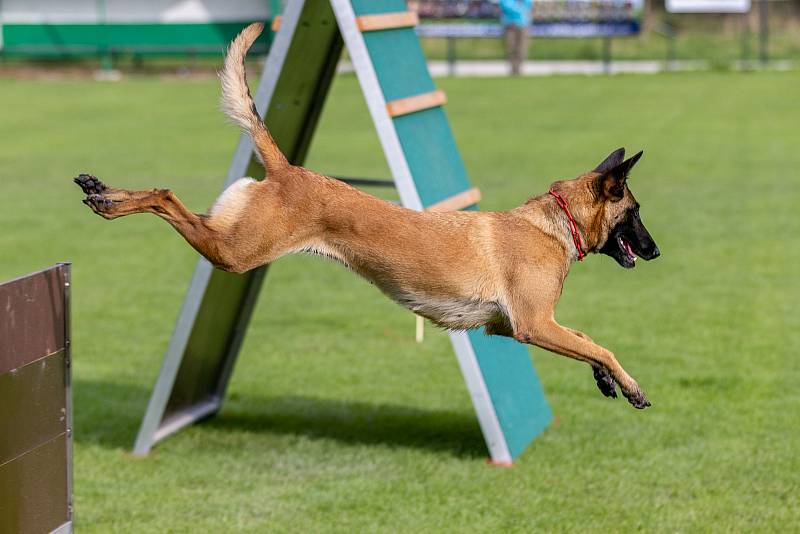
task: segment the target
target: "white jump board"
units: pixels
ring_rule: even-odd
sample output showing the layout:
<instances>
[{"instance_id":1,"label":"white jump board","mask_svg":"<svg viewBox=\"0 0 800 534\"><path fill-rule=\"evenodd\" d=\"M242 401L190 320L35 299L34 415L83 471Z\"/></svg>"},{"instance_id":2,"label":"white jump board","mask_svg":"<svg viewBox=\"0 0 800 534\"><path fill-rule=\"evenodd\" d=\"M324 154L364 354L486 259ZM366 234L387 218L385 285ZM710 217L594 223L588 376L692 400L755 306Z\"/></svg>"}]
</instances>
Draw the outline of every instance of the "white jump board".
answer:
<instances>
[{"instance_id":1,"label":"white jump board","mask_svg":"<svg viewBox=\"0 0 800 534\"><path fill-rule=\"evenodd\" d=\"M666 0L666 10L671 13L745 13L750 11L751 4L750 0Z\"/></svg>"}]
</instances>

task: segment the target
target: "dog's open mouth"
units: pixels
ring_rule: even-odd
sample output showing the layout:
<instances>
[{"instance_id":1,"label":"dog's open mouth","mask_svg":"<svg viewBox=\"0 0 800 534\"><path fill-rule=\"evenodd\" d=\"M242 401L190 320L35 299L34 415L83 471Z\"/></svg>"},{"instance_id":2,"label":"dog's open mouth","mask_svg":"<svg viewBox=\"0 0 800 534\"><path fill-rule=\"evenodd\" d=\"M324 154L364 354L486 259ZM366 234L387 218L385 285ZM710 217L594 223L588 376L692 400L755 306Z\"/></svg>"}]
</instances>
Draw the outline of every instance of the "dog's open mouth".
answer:
<instances>
[{"instance_id":1,"label":"dog's open mouth","mask_svg":"<svg viewBox=\"0 0 800 534\"><path fill-rule=\"evenodd\" d=\"M637 255L633 252L632 248L628 242L621 235L617 235L617 240L619 248L626 257L629 262L636 262Z\"/></svg>"}]
</instances>

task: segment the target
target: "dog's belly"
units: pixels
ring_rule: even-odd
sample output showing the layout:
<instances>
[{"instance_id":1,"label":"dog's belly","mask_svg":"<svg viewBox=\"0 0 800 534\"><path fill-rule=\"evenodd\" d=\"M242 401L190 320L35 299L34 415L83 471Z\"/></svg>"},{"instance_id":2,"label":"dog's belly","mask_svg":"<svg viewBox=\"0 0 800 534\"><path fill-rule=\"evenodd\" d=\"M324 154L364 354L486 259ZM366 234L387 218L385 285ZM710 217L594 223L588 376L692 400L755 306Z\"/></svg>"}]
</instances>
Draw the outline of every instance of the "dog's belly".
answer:
<instances>
[{"instance_id":1,"label":"dog's belly","mask_svg":"<svg viewBox=\"0 0 800 534\"><path fill-rule=\"evenodd\" d=\"M491 324L504 324L508 322L507 316L497 302L461 297L431 296L421 291L415 291L407 286L393 269L382 266L384 268L365 268L364 263L359 261L352 262L336 248L315 243L303 247L299 251L324 257L336 261L372 283L393 300L417 314L426 318L442 327L454 330L465 330Z\"/></svg>"},{"instance_id":2,"label":"dog's belly","mask_svg":"<svg viewBox=\"0 0 800 534\"><path fill-rule=\"evenodd\" d=\"M502 322L504 317L502 309L497 303L470 299L448 298L439 298L404 292L396 294L389 293L391 297L403 306L445 328L456 330L464 330L478 327L492 323Z\"/></svg>"}]
</instances>

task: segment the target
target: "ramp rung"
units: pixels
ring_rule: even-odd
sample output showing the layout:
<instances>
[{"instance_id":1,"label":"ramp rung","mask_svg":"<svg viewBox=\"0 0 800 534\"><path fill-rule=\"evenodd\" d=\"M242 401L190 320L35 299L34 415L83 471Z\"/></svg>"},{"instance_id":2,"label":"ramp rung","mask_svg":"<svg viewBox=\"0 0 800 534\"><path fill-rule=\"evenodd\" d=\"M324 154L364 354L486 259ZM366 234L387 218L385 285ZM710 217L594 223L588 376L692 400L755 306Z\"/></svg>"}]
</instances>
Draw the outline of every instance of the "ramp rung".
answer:
<instances>
[{"instance_id":1,"label":"ramp rung","mask_svg":"<svg viewBox=\"0 0 800 534\"><path fill-rule=\"evenodd\" d=\"M447 100L445 93L440 90L430 92L391 101L386 104L387 111L391 117L396 117L439 106L444 105Z\"/></svg>"},{"instance_id":2,"label":"ramp rung","mask_svg":"<svg viewBox=\"0 0 800 534\"><path fill-rule=\"evenodd\" d=\"M393 180L389 180L368 178L349 177L341 176L335 176L331 175L330 177L353 186L363 186L386 187L395 187L395 184Z\"/></svg>"},{"instance_id":3,"label":"ramp rung","mask_svg":"<svg viewBox=\"0 0 800 534\"><path fill-rule=\"evenodd\" d=\"M412 11L406 12L399 12L360 16L355 18L358 27L361 32L366 32L393 29L417 26L419 21L417 13Z\"/></svg>"},{"instance_id":4,"label":"ramp rung","mask_svg":"<svg viewBox=\"0 0 800 534\"><path fill-rule=\"evenodd\" d=\"M361 32L366 32L393 29L418 26L419 21L417 12L400 12L361 16L356 18L357 26ZM273 18L271 25L272 32L277 32L281 26L282 16L279 15Z\"/></svg>"},{"instance_id":5,"label":"ramp rung","mask_svg":"<svg viewBox=\"0 0 800 534\"><path fill-rule=\"evenodd\" d=\"M451 211L456 211L468 207L477 203L481 200L481 193L479 189L474 187L453 196L447 198L426 208L426 211L440 212Z\"/></svg>"}]
</instances>

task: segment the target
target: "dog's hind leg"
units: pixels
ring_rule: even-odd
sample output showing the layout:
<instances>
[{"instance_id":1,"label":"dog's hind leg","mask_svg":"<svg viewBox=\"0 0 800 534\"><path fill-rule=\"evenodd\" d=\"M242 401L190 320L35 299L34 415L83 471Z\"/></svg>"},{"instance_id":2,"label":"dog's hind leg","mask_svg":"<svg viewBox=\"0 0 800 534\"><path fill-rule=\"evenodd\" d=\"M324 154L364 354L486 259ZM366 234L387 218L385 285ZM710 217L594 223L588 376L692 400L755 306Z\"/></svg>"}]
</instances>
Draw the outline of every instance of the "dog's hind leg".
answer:
<instances>
[{"instance_id":1,"label":"dog's hind leg","mask_svg":"<svg viewBox=\"0 0 800 534\"><path fill-rule=\"evenodd\" d=\"M202 255L219 268L231 271L246 270L239 267L241 252L236 240L229 231L229 227L223 224L216 224L212 217L196 214L187 209L174 193L165 189L157 189L134 191L109 187L93 176L83 174L73 179L88 196L82 201L97 214L109 220L138 213L153 213L168 222Z\"/></svg>"}]
</instances>

